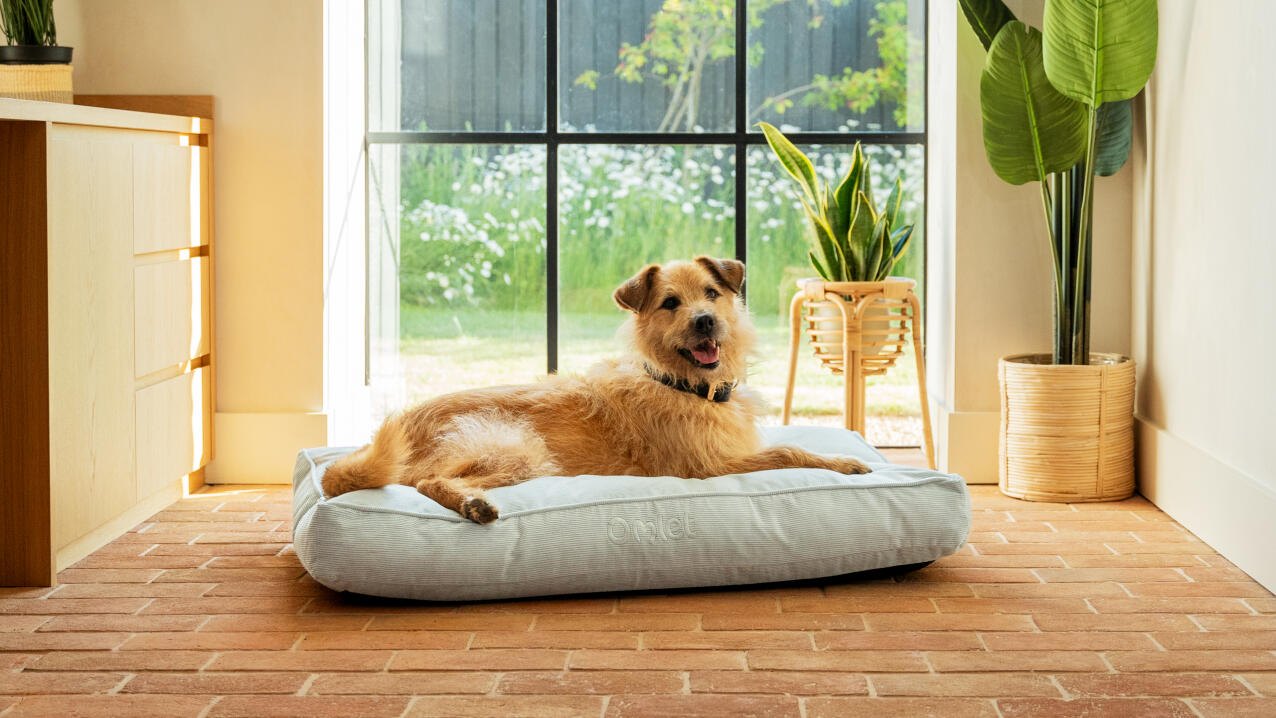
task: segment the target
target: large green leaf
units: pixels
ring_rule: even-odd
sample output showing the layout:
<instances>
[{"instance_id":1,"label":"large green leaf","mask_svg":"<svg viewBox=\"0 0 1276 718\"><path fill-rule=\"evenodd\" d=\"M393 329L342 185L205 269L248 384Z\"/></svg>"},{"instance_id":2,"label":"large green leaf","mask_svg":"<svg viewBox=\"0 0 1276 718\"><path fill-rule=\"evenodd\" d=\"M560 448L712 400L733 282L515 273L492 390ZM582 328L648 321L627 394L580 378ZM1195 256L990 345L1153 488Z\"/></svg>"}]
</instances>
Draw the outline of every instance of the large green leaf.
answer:
<instances>
[{"instance_id":1,"label":"large green leaf","mask_svg":"<svg viewBox=\"0 0 1276 718\"><path fill-rule=\"evenodd\" d=\"M837 188L835 195L838 211L842 213L839 221L849 227L850 220L853 215L856 198L856 191L860 184L860 175L864 168L862 150L858 141L853 149L851 166L847 174Z\"/></svg>"},{"instance_id":2,"label":"large green leaf","mask_svg":"<svg viewBox=\"0 0 1276 718\"><path fill-rule=\"evenodd\" d=\"M833 276L829 281L842 281L844 277L839 276L844 273L845 261L844 254L832 234L831 229L825 221L803 200L802 203L813 231L817 246L824 258L824 265L830 269Z\"/></svg>"},{"instance_id":3,"label":"large green leaf","mask_svg":"<svg viewBox=\"0 0 1276 718\"><path fill-rule=\"evenodd\" d=\"M1082 158L1085 148L1088 115L1085 106L1059 93L1047 79L1042 62L1042 37L1040 32L1017 20L1004 26L994 41L987 58L980 85L984 143L989 162L998 176L1012 184L1020 185L1072 167Z\"/></svg>"},{"instance_id":4,"label":"large green leaf","mask_svg":"<svg viewBox=\"0 0 1276 718\"><path fill-rule=\"evenodd\" d=\"M1132 143L1133 114L1130 99L1106 103L1100 106L1097 119L1098 124L1096 140L1097 144L1094 174L1100 176L1110 176L1118 172L1127 160Z\"/></svg>"},{"instance_id":5,"label":"large green leaf","mask_svg":"<svg viewBox=\"0 0 1276 718\"><path fill-rule=\"evenodd\" d=\"M775 127L765 122L761 122L757 124L762 129L770 147L785 169L802 187L812 205L821 210L823 199L815 172L810 160Z\"/></svg>"},{"instance_id":6,"label":"large green leaf","mask_svg":"<svg viewBox=\"0 0 1276 718\"><path fill-rule=\"evenodd\" d=\"M1157 52L1158 26L1157 0L1047 0L1043 23L1045 39L1043 58L1048 79L1061 93L1092 108L1133 97L1145 86L1154 67Z\"/></svg>"},{"instance_id":7,"label":"large green leaf","mask_svg":"<svg viewBox=\"0 0 1276 718\"><path fill-rule=\"evenodd\" d=\"M983 45L985 50L989 50L993 41L1002 27L1016 19L1012 12L1001 0L960 0L960 6L969 24Z\"/></svg>"}]
</instances>

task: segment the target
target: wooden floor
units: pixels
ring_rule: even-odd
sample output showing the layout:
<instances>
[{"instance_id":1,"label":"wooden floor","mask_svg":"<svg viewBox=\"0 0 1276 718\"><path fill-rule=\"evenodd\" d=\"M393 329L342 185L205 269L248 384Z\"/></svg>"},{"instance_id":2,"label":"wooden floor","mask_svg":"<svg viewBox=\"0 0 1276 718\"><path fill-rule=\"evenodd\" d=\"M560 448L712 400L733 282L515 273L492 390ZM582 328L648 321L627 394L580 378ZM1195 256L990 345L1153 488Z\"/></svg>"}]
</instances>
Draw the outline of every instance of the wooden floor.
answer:
<instances>
[{"instance_id":1,"label":"wooden floor","mask_svg":"<svg viewBox=\"0 0 1276 718\"><path fill-rule=\"evenodd\" d=\"M65 572L57 589L0 589L0 717L20 716L570 716L1005 716L1276 716L1276 598L1144 500L1074 506L1026 503L1000 496L993 487L972 487L976 517L969 543L958 554L900 579L649 595L621 595L460 605L406 604L344 597L320 587L304 573L290 545L288 487L220 487L185 499Z\"/></svg>"}]
</instances>

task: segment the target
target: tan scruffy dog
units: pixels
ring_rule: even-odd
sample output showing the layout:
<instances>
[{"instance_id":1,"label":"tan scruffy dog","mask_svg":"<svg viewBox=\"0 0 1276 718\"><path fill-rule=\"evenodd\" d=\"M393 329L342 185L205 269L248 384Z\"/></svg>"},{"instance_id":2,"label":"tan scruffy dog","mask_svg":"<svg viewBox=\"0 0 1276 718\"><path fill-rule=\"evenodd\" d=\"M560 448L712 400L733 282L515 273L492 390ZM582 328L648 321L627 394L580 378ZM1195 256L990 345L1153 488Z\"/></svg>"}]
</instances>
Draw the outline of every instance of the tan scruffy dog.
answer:
<instances>
[{"instance_id":1,"label":"tan scruffy dog","mask_svg":"<svg viewBox=\"0 0 1276 718\"><path fill-rule=\"evenodd\" d=\"M480 524L494 521L499 515L482 490L511 485L539 476L596 474L702 478L769 469L809 467L856 475L870 471L862 462L847 458L827 458L792 447L763 447L755 423L759 406L745 391L735 391L754 341L754 330L738 296L744 277L744 265L739 261L701 256L692 261L647 266L613 292L616 304L632 313L625 325L635 356L601 363L584 376L550 376L535 384L464 391L434 398L388 419L369 444L331 465L322 477L327 496L397 483L413 486L438 503Z\"/></svg>"}]
</instances>

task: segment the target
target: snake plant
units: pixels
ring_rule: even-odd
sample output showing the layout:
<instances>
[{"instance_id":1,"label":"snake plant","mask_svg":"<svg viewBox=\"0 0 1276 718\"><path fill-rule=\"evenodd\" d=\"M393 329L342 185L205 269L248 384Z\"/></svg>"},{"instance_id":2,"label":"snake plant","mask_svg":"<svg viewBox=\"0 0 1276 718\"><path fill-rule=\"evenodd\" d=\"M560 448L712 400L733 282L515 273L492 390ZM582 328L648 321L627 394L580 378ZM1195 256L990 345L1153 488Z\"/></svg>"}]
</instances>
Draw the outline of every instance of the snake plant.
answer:
<instances>
[{"instance_id":1,"label":"snake plant","mask_svg":"<svg viewBox=\"0 0 1276 718\"><path fill-rule=\"evenodd\" d=\"M897 178L884 206L879 210L874 204L869 160L858 142L854 147L850 169L837 185L820 181L809 158L772 125L762 122L760 126L773 152L800 189L799 197L805 209L810 226L813 250L808 253L811 264L820 276L827 281L882 281L888 277L894 265L907 249L914 230L913 224L897 226L902 197L901 181Z\"/></svg>"}]
</instances>

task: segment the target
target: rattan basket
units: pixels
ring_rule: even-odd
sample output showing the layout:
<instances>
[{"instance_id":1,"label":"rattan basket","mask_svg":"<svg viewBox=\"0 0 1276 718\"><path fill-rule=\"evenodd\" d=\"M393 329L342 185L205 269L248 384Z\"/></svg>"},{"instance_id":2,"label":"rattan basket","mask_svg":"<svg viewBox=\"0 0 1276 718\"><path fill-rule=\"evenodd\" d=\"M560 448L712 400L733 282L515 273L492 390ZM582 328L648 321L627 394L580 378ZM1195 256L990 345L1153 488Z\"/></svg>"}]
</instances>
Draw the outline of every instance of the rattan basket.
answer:
<instances>
[{"instance_id":1,"label":"rattan basket","mask_svg":"<svg viewBox=\"0 0 1276 718\"><path fill-rule=\"evenodd\" d=\"M1134 493L1133 446L1133 410L1135 386L1135 364L1121 355L1092 353L1089 365L1052 365L1050 355L1028 354L1005 357L998 363L1001 392L1001 423L999 457L1001 491L1010 496L1033 501L1084 502L1120 500Z\"/></svg>"},{"instance_id":2,"label":"rattan basket","mask_svg":"<svg viewBox=\"0 0 1276 718\"><path fill-rule=\"evenodd\" d=\"M9 65L0 65L0 97L53 102L73 103L72 76L72 66L67 64Z\"/></svg>"}]
</instances>

